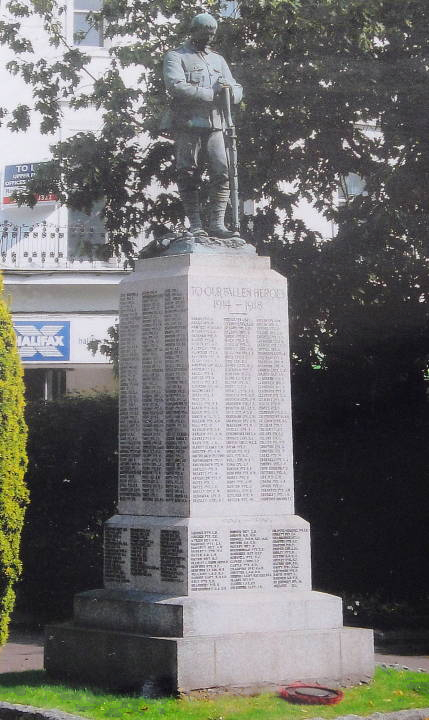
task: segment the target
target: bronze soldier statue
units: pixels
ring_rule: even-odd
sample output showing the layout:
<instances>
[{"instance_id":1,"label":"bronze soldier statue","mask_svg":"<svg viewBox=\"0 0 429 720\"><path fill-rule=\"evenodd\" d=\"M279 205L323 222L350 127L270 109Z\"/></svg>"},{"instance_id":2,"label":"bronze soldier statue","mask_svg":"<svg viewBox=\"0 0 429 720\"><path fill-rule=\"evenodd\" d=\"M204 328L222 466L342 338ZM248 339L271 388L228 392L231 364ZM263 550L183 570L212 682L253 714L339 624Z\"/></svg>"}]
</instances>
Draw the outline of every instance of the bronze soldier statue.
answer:
<instances>
[{"instance_id":1,"label":"bronze soldier statue","mask_svg":"<svg viewBox=\"0 0 429 720\"><path fill-rule=\"evenodd\" d=\"M209 13L200 13L192 19L190 37L187 42L175 49L167 52L164 59L164 79L166 88L171 98L171 110L168 128L174 136L178 188L185 212L190 224L189 231L196 236L208 236L201 223L199 191L201 182L201 156L206 153L210 183L209 187L210 211L208 234L218 238L228 238L238 233L226 229L224 222L225 212L230 192L228 168L223 131L225 127L225 114L223 110L225 92L229 93L233 103L239 103L242 97L242 88L233 78L226 62L222 56L209 47L217 31L217 21Z\"/></svg>"}]
</instances>

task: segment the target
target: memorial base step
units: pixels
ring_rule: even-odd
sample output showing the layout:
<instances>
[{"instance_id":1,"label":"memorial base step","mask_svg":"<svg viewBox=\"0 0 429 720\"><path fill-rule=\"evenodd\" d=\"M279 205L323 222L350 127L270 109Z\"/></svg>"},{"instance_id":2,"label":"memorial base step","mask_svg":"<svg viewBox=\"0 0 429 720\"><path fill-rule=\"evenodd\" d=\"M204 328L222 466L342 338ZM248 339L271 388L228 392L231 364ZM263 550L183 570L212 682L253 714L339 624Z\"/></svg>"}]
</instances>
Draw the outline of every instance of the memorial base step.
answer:
<instances>
[{"instance_id":1,"label":"memorial base step","mask_svg":"<svg viewBox=\"0 0 429 720\"><path fill-rule=\"evenodd\" d=\"M152 594L137 590L119 590L97 589L80 593L74 598L74 620L79 626L135 632L164 637L185 637L250 632L271 632L291 630L314 630L342 627L342 598L315 591L240 592L236 591L179 597L171 597L159 594Z\"/></svg>"},{"instance_id":2,"label":"memorial base step","mask_svg":"<svg viewBox=\"0 0 429 720\"><path fill-rule=\"evenodd\" d=\"M319 630L301 630L265 633L249 633L183 638L160 638L142 634L90 628L69 623L47 626L46 631L45 668L52 678L94 685L113 690L127 690L164 694L214 687L224 688L274 686L297 681L348 684L368 679L374 672L373 634L371 630L355 628L342 628Z\"/></svg>"}]
</instances>

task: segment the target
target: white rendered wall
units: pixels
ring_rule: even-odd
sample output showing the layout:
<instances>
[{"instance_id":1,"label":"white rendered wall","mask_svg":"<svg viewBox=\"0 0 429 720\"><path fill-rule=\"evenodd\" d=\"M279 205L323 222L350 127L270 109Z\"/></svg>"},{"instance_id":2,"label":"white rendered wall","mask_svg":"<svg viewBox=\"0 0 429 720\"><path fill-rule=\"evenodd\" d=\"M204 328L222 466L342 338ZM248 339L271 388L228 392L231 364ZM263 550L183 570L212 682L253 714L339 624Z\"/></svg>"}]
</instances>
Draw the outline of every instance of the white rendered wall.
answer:
<instances>
[{"instance_id":1,"label":"white rendered wall","mask_svg":"<svg viewBox=\"0 0 429 720\"><path fill-rule=\"evenodd\" d=\"M82 365L76 366L67 373L67 393L114 392L117 388L117 382L114 377L111 365Z\"/></svg>"}]
</instances>

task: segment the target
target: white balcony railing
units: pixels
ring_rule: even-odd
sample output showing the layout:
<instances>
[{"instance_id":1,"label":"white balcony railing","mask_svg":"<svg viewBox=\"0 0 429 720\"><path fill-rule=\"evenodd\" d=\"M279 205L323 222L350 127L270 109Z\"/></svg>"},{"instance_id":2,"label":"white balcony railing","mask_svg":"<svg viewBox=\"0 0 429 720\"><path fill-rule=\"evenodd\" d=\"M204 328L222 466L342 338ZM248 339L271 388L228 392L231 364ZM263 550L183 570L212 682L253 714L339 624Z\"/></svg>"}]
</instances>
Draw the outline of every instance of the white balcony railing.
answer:
<instances>
[{"instance_id":1,"label":"white balcony railing","mask_svg":"<svg viewBox=\"0 0 429 720\"><path fill-rule=\"evenodd\" d=\"M27 270L36 269L121 269L124 265L124 258L107 258L103 252L103 244L94 244L82 237L77 250L73 252L67 249L67 234L63 230L41 225L35 228L9 225L5 226L0 225L0 268L7 269Z\"/></svg>"}]
</instances>

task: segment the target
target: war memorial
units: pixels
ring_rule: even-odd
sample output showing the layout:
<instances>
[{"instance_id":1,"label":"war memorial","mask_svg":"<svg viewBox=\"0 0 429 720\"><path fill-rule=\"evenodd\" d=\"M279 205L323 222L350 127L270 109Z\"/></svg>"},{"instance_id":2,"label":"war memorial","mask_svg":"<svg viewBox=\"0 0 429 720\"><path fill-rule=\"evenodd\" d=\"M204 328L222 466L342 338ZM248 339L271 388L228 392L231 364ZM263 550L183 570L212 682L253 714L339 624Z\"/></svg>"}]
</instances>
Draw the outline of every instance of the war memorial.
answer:
<instances>
[{"instance_id":1,"label":"war memorial","mask_svg":"<svg viewBox=\"0 0 429 720\"><path fill-rule=\"evenodd\" d=\"M311 590L310 525L294 513L294 496L287 295L287 280L270 268L270 258L256 256L255 249L240 238L236 224L235 146L228 102L222 117L221 104L227 94L232 106L242 95L223 58L208 47L216 29L215 20L206 14L194 18L189 42L166 55L164 82L173 100L170 121L176 129L176 153L179 190L189 223L189 232L153 245L122 284L120 302L120 413L118 514L106 521L104 547L104 587L76 595L72 622L47 627L45 666L51 675L114 688L173 692L212 687L258 687L296 681L354 682L372 676L374 665L372 630L343 627L341 598ZM209 231L204 230L199 211L199 153L206 144L211 187ZM223 215L231 192L233 229L226 228Z\"/></svg>"}]
</instances>

